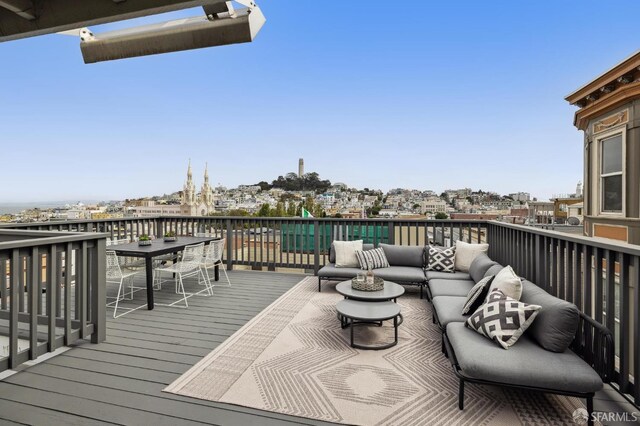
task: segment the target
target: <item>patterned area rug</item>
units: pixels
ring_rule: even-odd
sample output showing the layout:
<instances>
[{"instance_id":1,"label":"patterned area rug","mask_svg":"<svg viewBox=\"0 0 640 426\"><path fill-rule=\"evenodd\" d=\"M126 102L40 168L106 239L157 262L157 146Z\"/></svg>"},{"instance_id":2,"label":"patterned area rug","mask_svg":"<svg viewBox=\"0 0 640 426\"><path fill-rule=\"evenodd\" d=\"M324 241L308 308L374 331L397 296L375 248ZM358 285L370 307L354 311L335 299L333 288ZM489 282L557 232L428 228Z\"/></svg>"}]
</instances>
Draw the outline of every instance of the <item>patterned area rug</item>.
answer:
<instances>
[{"instance_id":1,"label":"patterned area rug","mask_svg":"<svg viewBox=\"0 0 640 426\"><path fill-rule=\"evenodd\" d=\"M583 405L580 399L470 384L465 389L465 410L460 412L457 405L458 382L448 361L441 352L441 334L432 322L430 304L419 298L417 292L410 288L399 301L405 321L400 327L398 346L380 351L357 350L350 347L348 329L342 331L334 306L342 298L331 284L324 285L322 293L317 293L317 277L307 277L286 293L168 387L164 391L197 398L249 407L296 416L339 423L367 425L450 425L513 424L544 425L573 424L572 412ZM391 341L393 330L388 324L382 327L356 326L356 340L366 344Z\"/></svg>"}]
</instances>

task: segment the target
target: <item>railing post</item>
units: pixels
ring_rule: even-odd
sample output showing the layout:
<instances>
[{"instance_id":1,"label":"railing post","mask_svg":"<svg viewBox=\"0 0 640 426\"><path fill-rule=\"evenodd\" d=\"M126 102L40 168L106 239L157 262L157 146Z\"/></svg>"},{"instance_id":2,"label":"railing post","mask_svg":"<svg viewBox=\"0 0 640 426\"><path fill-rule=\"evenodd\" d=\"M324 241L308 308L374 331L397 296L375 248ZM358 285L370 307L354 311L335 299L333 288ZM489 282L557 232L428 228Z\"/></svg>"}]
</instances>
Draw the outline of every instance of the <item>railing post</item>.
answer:
<instances>
[{"instance_id":1,"label":"railing post","mask_svg":"<svg viewBox=\"0 0 640 426\"><path fill-rule=\"evenodd\" d=\"M91 310L91 318L94 328L91 338L91 343L102 343L106 338L106 244L106 239L100 239L95 241L95 247L90 251L91 255L91 271L90 276L91 298L92 309Z\"/></svg>"},{"instance_id":2,"label":"railing post","mask_svg":"<svg viewBox=\"0 0 640 426\"><path fill-rule=\"evenodd\" d=\"M319 263L320 261L320 224L317 219L313 221L314 229L314 275L317 275L320 267Z\"/></svg>"},{"instance_id":3,"label":"railing post","mask_svg":"<svg viewBox=\"0 0 640 426\"><path fill-rule=\"evenodd\" d=\"M543 264L544 260L544 251L545 249L543 241L543 236L536 234L535 237L535 248L534 255L535 273L534 271L535 282L540 286L546 290L547 286L546 278L544 272L545 265Z\"/></svg>"},{"instance_id":4,"label":"railing post","mask_svg":"<svg viewBox=\"0 0 640 426\"><path fill-rule=\"evenodd\" d=\"M389 220L387 225L389 230L388 235L388 240L389 238L388 244L395 244L395 235L394 222L390 220Z\"/></svg>"},{"instance_id":5,"label":"railing post","mask_svg":"<svg viewBox=\"0 0 640 426\"><path fill-rule=\"evenodd\" d=\"M233 266L232 255L233 255L234 235L232 235L232 224L231 219L226 219L226 230L227 242L226 240L227 246L227 270L232 270Z\"/></svg>"}]
</instances>

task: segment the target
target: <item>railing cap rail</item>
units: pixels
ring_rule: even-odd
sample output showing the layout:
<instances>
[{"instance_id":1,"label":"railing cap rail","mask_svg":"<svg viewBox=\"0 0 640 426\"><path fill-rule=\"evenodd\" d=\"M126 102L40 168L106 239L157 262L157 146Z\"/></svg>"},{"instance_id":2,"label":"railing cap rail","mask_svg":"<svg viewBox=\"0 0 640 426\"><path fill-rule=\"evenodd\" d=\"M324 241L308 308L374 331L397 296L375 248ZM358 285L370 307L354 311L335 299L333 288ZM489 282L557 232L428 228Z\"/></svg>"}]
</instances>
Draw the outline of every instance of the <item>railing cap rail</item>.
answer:
<instances>
[{"instance_id":1,"label":"railing cap rail","mask_svg":"<svg viewBox=\"0 0 640 426\"><path fill-rule=\"evenodd\" d=\"M48 231L21 230L7 229L0 229L0 235L4 235L20 237L30 237L24 239L0 242L0 251L21 248L65 243L83 241L90 241L109 238L109 234L105 233L72 232Z\"/></svg>"},{"instance_id":2,"label":"railing cap rail","mask_svg":"<svg viewBox=\"0 0 640 426\"><path fill-rule=\"evenodd\" d=\"M488 221L487 224L522 231L533 234L558 239L565 241L589 246L605 250L609 250L636 256L640 256L640 246L611 240L602 238L575 235L562 232L542 229L525 225L510 224L498 221Z\"/></svg>"}]
</instances>

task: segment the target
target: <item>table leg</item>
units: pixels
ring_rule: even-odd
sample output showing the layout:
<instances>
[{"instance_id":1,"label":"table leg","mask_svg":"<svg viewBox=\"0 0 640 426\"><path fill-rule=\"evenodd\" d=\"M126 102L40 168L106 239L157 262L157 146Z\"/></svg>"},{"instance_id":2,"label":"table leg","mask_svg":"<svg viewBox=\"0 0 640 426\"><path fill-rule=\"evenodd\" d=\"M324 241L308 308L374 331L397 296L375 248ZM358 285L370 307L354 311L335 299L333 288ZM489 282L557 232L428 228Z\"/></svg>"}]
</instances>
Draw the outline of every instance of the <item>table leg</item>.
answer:
<instances>
[{"instance_id":1,"label":"table leg","mask_svg":"<svg viewBox=\"0 0 640 426\"><path fill-rule=\"evenodd\" d=\"M147 300L148 310L154 310L154 303L153 280L153 258L149 257L150 258L146 258L145 267L146 265L146 276L147 296Z\"/></svg>"},{"instance_id":2,"label":"table leg","mask_svg":"<svg viewBox=\"0 0 640 426\"><path fill-rule=\"evenodd\" d=\"M354 323L353 319L350 319L350 341L351 347L354 347Z\"/></svg>"},{"instance_id":3,"label":"table leg","mask_svg":"<svg viewBox=\"0 0 640 426\"><path fill-rule=\"evenodd\" d=\"M397 316L393 318L394 326L394 343L397 344L398 340L398 316Z\"/></svg>"},{"instance_id":4,"label":"table leg","mask_svg":"<svg viewBox=\"0 0 640 426\"><path fill-rule=\"evenodd\" d=\"M214 267L214 279L215 281L219 281L220 277L219 265L217 263Z\"/></svg>"}]
</instances>

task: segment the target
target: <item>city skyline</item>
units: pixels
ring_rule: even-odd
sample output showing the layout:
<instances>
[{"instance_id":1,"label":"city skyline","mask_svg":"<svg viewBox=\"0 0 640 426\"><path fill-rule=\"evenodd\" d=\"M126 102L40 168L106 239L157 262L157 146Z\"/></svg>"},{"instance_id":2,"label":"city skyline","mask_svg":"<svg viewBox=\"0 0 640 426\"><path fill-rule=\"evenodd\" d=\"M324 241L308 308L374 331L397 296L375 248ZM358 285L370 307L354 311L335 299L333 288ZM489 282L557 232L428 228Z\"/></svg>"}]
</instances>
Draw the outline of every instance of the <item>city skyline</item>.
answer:
<instances>
[{"instance_id":1,"label":"city skyline","mask_svg":"<svg viewBox=\"0 0 640 426\"><path fill-rule=\"evenodd\" d=\"M80 199L102 200L132 198L166 192L182 181L187 158L209 160L211 181L231 187L273 178L295 169L296 159L304 156L307 168L329 179L355 187L432 189L436 191L463 186L505 193L526 191L541 199L572 190L583 175L583 137L572 125L574 109L563 100L564 96L635 50L634 40L625 37L635 15L632 11L619 17L621 24L601 33L583 31L583 23L598 13L601 3L571 1L558 4L549 2L515 6L469 2L454 4L416 3L413 14L397 16L363 2L345 4L328 20L300 19L299 15L326 16L324 5L317 1L294 9L280 1L261 4L270 20L254 43L92 65L81 64L75 39L53 35L0 44L0 78L13 83L4 87L0 116L3 161L0 180L11 183L0 192L0 203ZM588 56L574 46L577 34L592 51ZM366 9L367 22L353 22ZM169 15L188 16L192 10Z\"/></svg>"}]
</instances>

